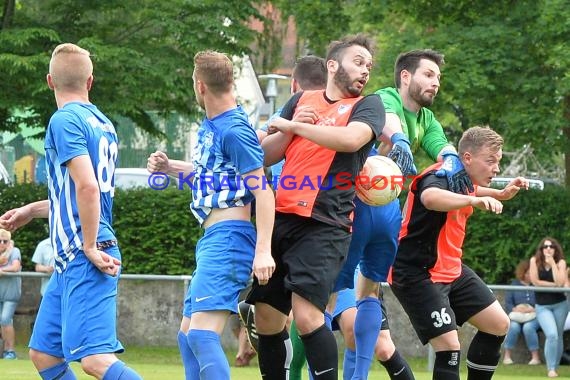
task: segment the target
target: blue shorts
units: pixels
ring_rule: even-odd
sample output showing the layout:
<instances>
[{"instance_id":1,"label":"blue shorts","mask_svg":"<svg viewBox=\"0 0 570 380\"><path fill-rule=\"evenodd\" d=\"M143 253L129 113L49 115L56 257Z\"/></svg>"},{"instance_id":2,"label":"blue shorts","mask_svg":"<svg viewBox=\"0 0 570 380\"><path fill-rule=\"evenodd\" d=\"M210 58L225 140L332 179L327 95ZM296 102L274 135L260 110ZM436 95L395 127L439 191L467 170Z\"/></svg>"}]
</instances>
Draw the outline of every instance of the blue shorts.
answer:
<instances>
[{"instance_id":1,"label":"blue shorts","mask_svg":"<svg viewBox=\"0 0 570 380\"><path fill-rule=\"evenodd\" d=\"M230 220L217 223L206 229L204 235L198 242L196 249L196 267L184 301L183 316L190 317L195 312L221 310L227 310L237 314L237 305L240 292L247 287L251 276L256 242L256 232L254 226L248 221Z\"/></svg>"},{"instance_id":2,"label":"blue shorts","mask_svg":"<svg viewBox=\"0 0 570 380\"><path fill-rule=\"evenodd\" d=\"M117 306L116 302L118 278L107 275L98 270L87 258L81 250L62 273L54 272L49 282L41 302L29 345L33 349L69 361L77 361L89 355L120 352L125 351L116 336ZM103 249L108 254L120 260L121 256L117 246Z\"/></svg>"},{"instance_id":3,"label":"blue shorts","mask_svg":"<svg viewBox=\"0 0 570 380\"><path fill-rule=\"evenodd\" d=\"M356 197L354 198L355 208L352 238L347 259L337 278L333 291L337 292L346 288L354 288L354 275L356 267L360 264L360 270L364 277L376 282L383 282L387 280L387 276L396 256L398 243L398 237L401 226L402 218L398 199L384 206L368 206Z\"/></svg>"}]
</instances>

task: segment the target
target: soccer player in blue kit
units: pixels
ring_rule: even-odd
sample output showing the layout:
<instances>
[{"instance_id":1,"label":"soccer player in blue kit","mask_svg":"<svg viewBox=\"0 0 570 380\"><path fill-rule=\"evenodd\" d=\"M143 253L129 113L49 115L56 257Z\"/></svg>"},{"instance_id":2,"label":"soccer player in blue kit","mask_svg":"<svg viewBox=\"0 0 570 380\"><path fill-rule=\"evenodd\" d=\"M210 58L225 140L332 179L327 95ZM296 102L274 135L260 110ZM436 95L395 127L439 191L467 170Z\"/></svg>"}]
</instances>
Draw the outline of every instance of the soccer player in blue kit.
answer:
<instances>
[{"instance_id":1,"label":"soccer player in blue kit","mask_svg":"<svg viewBox=\"0 0 570 380\"><path fill-rule=\"evenodd\" d=\"M89 52L73 44L66 43L56 46L51 58L47 83L54 92L58 109L51 117L46 133L45 144L48 179L48 200L35 202L7 212L0 217L0 225L12 231L39 217L49 217L50 237L56 254L55 269L42 300L30 342L30 357L42 379L70 380L76 378L67 362L80 360L83 371L97 379L112 380L142 379L139 375L116 357L115 353L122 352L123 348L116 335L116 299L121 257L112 224L112 210L114 191L114 172L118 151L118 140L113 124L96 106L90 103L88 94L93 82L93 67Z\"/></svg>"},{"instance_id":2,"label":"soccer player in blue kit","mask_svg":"<svg viewBox=\"0 0 570 380\"><path fill-rule=\"evenodd\" d=\"M435 51L425 49L403 53L397 58L394 71L396 88L382 89L376 92L382 99L386 114L386 120L380 152L393 159L401 169L404 175L416 174L412 153L421 147L433 160L443 160L444 164L437 175L447 178L452 191L466 193L472 185L454 148L448 142L441 125L427 107L432 104L440 86L440 67L443 63L443 55ZM382 319L380 292L380 282L385 282L397 251L399 233L402 219L399 201L395 200L384 206L368 206L355 196L353 234L347 259L336 281L334 292L355 287L354 280L355 268L360 265L360 273L356 286L357 311L354 324L354 337L357 351L349 353L354 357L353 379L366 379L377 342L378 333L385 342L392 343L387 328L381 329ZM414 379L408 365L391 343L392 349L380 361L392 379ZM340 302L337 313L349 304L351 300L339 299L334 304ZM328 313L334 311L329 303Z\"/></svg>"},{"instance_id":3,"label":"soccer player in blue kit","mask_svg":"<svg viewBox=\"0 0 570 380\"><path fill-rule=\"evenodd\" d=\"M193 177L191 210L205 231L196 248L196 267L184 303L183 317L178 335L178 341L187 379L208 379L217 380L230 379L229 365L221 344L220 337L230 313L237 313L238 295L246 287L252 271L260 285L266 285L275 268L275 263L271 255L271 234L274 220L275 204L273 192L263 172L263 153L254 130L249 123L247 114L236 102L233 90L234 83L232 61L224 54L212 51L202 51L194 56L194 90L198 104L207 112L198 131L197 143L193 150L192 163L169 159L164 152L157 151L148 157L147 168L150 172L162 172L176 176L181 175ZM251 222L251 205L254 197L256 201L256 229Z\"/></svg>"}]
</instances>

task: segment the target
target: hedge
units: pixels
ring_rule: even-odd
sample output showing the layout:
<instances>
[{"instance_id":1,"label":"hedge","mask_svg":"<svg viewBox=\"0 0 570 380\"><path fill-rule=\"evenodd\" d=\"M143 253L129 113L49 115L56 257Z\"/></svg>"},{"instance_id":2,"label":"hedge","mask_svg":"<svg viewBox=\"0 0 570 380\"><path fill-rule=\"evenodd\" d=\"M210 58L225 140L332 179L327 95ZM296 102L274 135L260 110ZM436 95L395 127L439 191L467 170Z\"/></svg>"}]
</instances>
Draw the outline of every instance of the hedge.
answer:
<instances>
[{"instance_id":1,"label":"hedge","mask_svg":"<svg viewBox=\"0 0 570 380\"><path fill-rule=\"evenodd\" d=\"M468 223L466 240L464 246L464 260L489 284L508 283L519 260L530 257L541 239L546 235L557 238L570 254L570 230L567 222L570 211L570 191L558 186L548 186L541 192L536 190L524 191L514 199L504 203L503 213L498 215L476 210ZM116 190L114 212L114 225L123 256L123 272L147 274L191 274L195 265L194 254L196 243L203 232L189 210L190 192L173 189L159 191L143 188L125 191ZM45 198L47 191L44 186L23 184L10 187L0 186L0 212L29 202ZM15 233L13 238L22 252L25 270L33 270L31 259L36 244L47 235L47 221L36 220Z\"/></svg>"}]
</instances>

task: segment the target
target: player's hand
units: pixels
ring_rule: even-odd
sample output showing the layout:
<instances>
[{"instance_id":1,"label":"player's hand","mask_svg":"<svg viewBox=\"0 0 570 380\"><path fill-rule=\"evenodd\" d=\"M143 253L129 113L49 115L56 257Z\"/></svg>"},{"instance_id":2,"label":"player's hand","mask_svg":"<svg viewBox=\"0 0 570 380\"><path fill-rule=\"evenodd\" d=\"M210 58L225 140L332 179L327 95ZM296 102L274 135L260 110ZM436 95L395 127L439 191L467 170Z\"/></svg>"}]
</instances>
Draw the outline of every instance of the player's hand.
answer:
<instances>
[{"instance_id":1,"label":"player's hand","mask_svg":"<svg viewBox=\"0 0 570 380\"><path fill-rule=\"evenodd\" d=\"M273 274L276 266L275 262L270 252L256 253L253 262L253 273L257 279L260 285L266 285L269 280Z\"/></svg>"},{"instance_id":2,"label":"player's hand","mask_svg":"<svg viewBox=\"0 0 570 380\"><path fill-rule=\"evenodd\" d=\"M93 248L84 250L85 254L92 264L96 266L100 271L113 277L118 275L120 268L121 262L117 259L106 253L95 248Z\"/></svg>"},{"instance_id":3,"label":"player's hand","mask_svg":"<svg viewBox=\"0 0 570 380\"><path fill-rule=\"evenodd\" d=\"M500 195L500 200L509 200L513 198L518 193L520 189L529 190L529 182L527 178L521 177L517 177L509 182L505 188L501 190Z\"/></svg>"},{"instance_id":4,"label":"player's hand","mask_svg":"<svg viewBox=\"0 0 570 380\"><path fill-rule=\"evenodd\" d=\"M435 172L436 177L447 177L449 188L449 190L455 193L467 195L475 190L472 182L456 152L452 151L443 153L443 164L440 169Z\"/></svg>"},{"instance_id":5,"label":"player's hand","mask_svg":"<svg viewBox=\"0 0 570 380\"><path fill-rule=\"evenodd\" d=\"M396 133L391 136L391 141L393 145L392 149L387 155L387 157L393 160L398 166L402 172L403 176L412 175L417 175L417 170L414 161L410 146L410 142L408 138L402 133Z\"/></svg>"},{"instance_id":6,"label":"player's hand","mask_svg":"<svg viewBox=\"0 0 570 380\"><path fill-rule=\"evenodd\" d=\"M25 206L10 210L3 214L0 218L0 227L8 231L12 232L25 225L33 219L29 208Z\"/></svg>"},{"instance_id":7,"label":"player's hand","mask_svg":"<svg viewBox=\"0 0 570 380\"><path fill-rule=\"evenodd\" d=\"M314 124L318 121L319 117L314 107L306 105L307 106L301 106L297 108L294 116L292 120L296 122L308 123L309 124Z\"/></svg>"},{"instance_id":8,"label":"player's hand","mask_svg":"<svg viewBox=\"0 0 570 380\"><path fill-rule=\"evenodd\" d=\"M295 124L290 120L288 120L281 117L275 117L270 120L268 124L269 124L267 132L269 135L278 132L282 132L288 134L292 134L292 126Z\"/></svg>"},{"instance_id":9,"label":"player's hand","mask_svg":"<svg viewBox=\"0 0 570 380\"><path fill-rule=\"evenodd\" d=\"M498 214L502 213L503 208L503 204L498 200L492 197L487 196L481 197L471 196L471 204L472 206L482 210L489 211L494 212L492 213Z\"/></svg>"},{"instance_id":10,"label":"player's hand","mask_svg":"<svg viewBox=\"0 0 570 380\"><path fill-rule=\"evenodd\" d=\"M147 160L147 170L151 173L159 172L168 173L169 169L169 161L168 157L165 153L160 151L155 152L150 154Z\"/></svg>"}]
</instances>

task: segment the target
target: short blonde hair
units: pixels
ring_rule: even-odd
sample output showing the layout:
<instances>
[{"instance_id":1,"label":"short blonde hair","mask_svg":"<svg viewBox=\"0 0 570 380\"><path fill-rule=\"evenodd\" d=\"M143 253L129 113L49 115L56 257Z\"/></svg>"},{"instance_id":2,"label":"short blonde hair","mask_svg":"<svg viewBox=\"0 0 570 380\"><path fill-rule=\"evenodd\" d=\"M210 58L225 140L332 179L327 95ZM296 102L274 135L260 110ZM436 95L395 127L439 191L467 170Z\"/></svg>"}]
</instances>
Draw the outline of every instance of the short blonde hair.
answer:
<instances>
[{"instance_id":1,"label":"short blonde hair","mask_svg":"<svg viewBox=\"0 0 570 380\"><path fill-rule=\"evenodd\" d=\"M477 126L468 129L464 132L458 144L458 153L462 155L467 152L476 153L487 146L493 152L497 152L503 147L504 141L502 137L488 126L483 127Z\"/></svg>"},{"instance_id":2,"label":"short blonde hair","mask_svg":"<svg viewBox=\"0 0 570 380\"><path fill-rule=\"evenodd\" d=\"M8 240L11 240L11 232L7 230L0 228L0 237L4 238Z\"/></svg>"},{"instance_id":3,"label":"short blonde hair","mask_svg":"<svg viewBox=\"0 0 570 380\"><path fill-rule=\"evenodd\" d=\"M197 53L194 57L194 65L195 79L202 81L213 94L220 94L234 90L233 89L234 80L233 73L233 64L229 57L226 54L210 50L206 50Z\"/></svg>"},{"instance_id":4,"label":"short blonde hair","mask_svg":"<svg viewBox=\"0 0 570 380\"><path fill-rule=\"evenodd\" d=\"M86 83L93 73L93 65L90 56L90 52L72 43L65 43L57 46L54 50L50 62L49 71L56 90L87 91Z\"/></svg>"}]
</instances>

